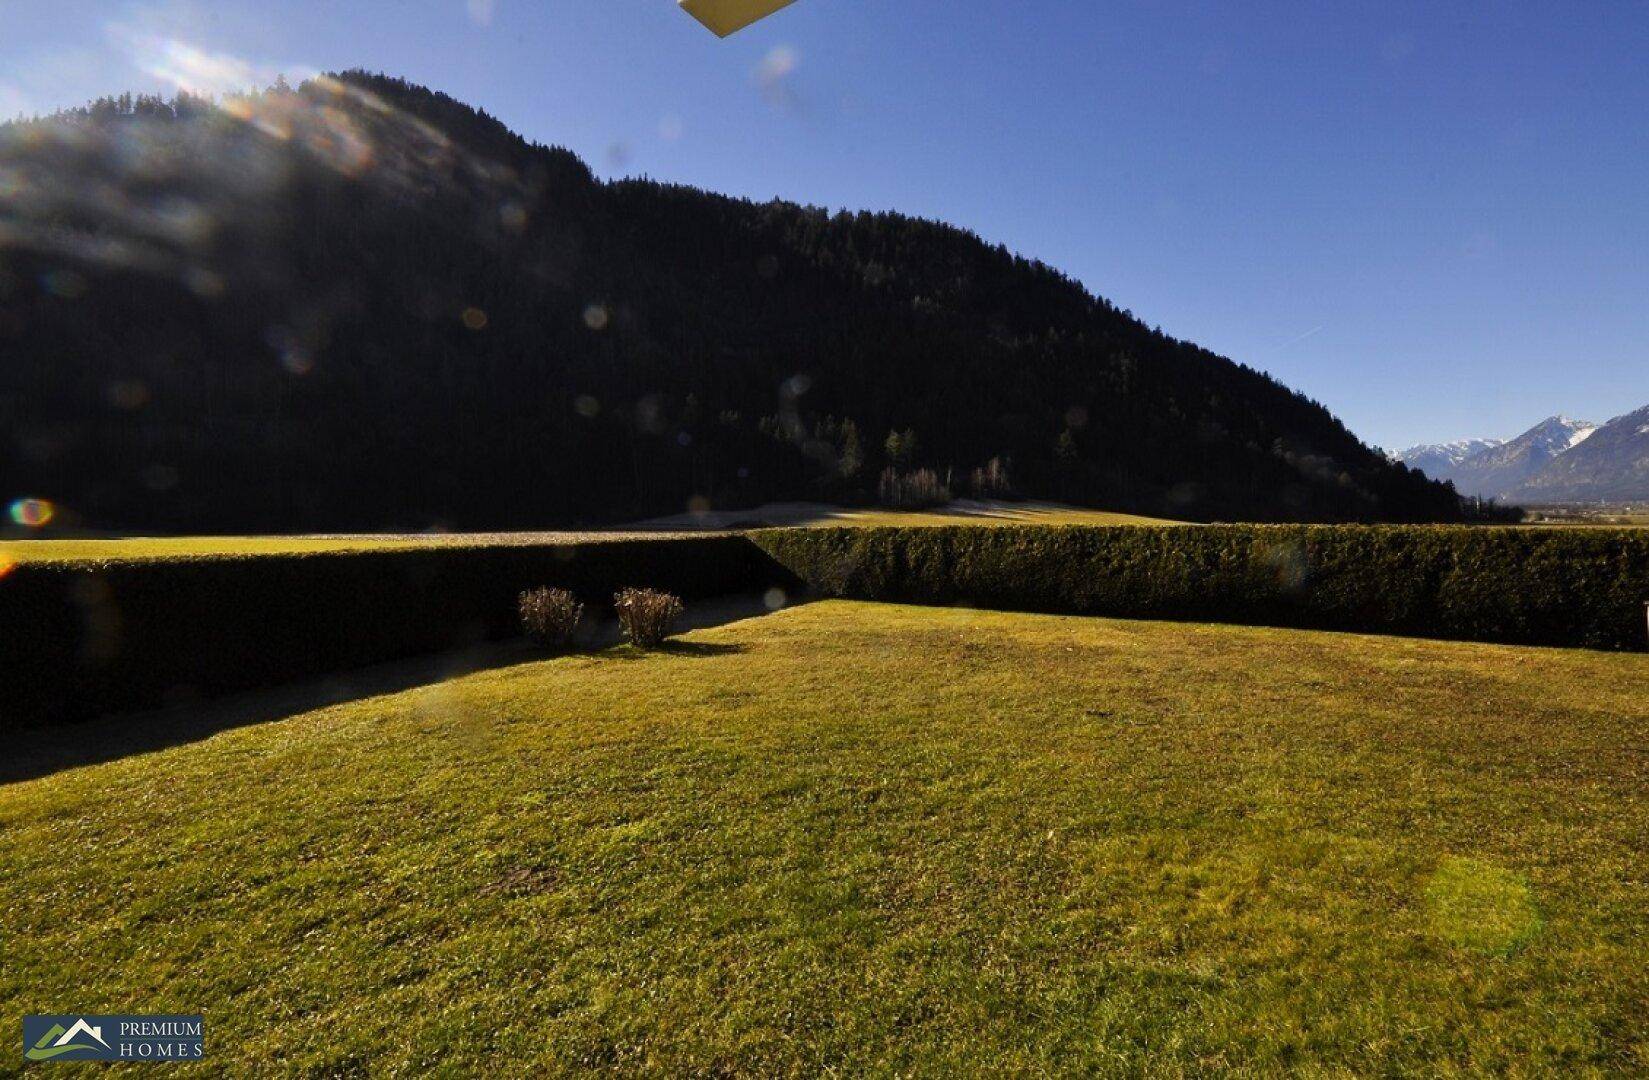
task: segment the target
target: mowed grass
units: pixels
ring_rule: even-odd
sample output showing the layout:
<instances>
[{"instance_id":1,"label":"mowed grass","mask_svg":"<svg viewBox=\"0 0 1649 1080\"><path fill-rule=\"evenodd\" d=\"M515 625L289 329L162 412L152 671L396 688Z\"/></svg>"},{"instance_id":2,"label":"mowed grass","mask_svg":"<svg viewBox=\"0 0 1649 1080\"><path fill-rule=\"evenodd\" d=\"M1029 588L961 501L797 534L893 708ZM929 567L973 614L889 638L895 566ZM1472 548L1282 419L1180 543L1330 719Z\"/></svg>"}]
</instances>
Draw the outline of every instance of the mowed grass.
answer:
<instances>
[{"instance_id":1,"label":"mowed grass","mask_svg":"<svg viewBox=\"0 0 1649 1080\"><path fill-rule=\"evenodd\" d=\"M208 1058L197 1071L543 1073L596 1065L657 1074L1187 1074L1211 1072L1624 1074L1649 1070L1649 701L1649 657L1248 628L1102 620L826 602L692 634L672 652L612 651L529 662L216 735L201 742L0 787L0 1015L42 1011L205 1012Z\"/></svg>"},{"instance_id":2,"label":"mowed grass","mask_svg":"<svg viewBox=\"0 0 1649 1080\"><path fill-rule=\"evenodd\" d=\"M1182 524L1174 520L1054 503L999 500L959 499L944 505L922 510L900 510L880 508L845 508L820 503L798 502L769 503L750 509L695 511L647 520L641 524L650 527L705 529L737 529L757 527L785 527L979 525L1161 525Z\"/></svg>"},{"instance_id":3,"label":"mowed grass","mask_svg":"<svg viewBox=\"0 0 1649 1080\"><path fill-rule=\"evenodd\" d=\"M0 541L0 567L28 562L51 561L88 561L215 556L240 556L415 548L438 546L488 546L571 542L639 536L659 536L657 532L555 532L551 533L385 534L290 536L273 535L23 539Z\"/></svg>"},{"instance_id":4,"label":"mowed grass","mask_svg":"<svg viewBox=\"0 0 1649 1080\"><path fill-rule=\"evenodd\" d=\"M766 526L865 526L1049 524L1088 525L1175 524L1167 520L1053 504L966 501L929 511L853 510L808 503L774 504L748 511L720 511L660 518L633 527L583 532L418 533L285 536L269 535L18 539L0 540L0 575L9 566L26 562L106 560L303 553L450 546L487 546L552 543L669 535Z\"/></svg>"},{"instance_id":5,"label":"mowed grass","mask_svg":"<svg viewBox=\"0 0 1649 1080\"><path fill-rule=\"evenodd\" d=\"M821 526L854 525L889 526L938 525L1166 525L1182 523L1169 519L1075 507L1044 505L1031 505L1020 507L1006 506L999 509L979 510L941 508L929 511L862 510L822 517L806 524Z\"/></svg>"}]
</instances>

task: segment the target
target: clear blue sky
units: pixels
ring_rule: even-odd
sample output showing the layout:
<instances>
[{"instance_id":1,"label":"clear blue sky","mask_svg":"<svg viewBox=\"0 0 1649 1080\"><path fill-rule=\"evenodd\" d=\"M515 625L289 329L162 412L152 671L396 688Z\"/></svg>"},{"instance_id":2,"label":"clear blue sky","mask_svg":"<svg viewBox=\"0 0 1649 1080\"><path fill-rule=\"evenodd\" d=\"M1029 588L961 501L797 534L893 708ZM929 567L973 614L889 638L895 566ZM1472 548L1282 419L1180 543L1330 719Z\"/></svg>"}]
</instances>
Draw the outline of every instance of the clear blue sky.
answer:
<instances>
[{"instance_id":1,"label":"clear blue sky","mask_svg":"<svg viewBox=\"0 0 1649 1080\"><path fill-rule=\"evenodd\" d=\"M1151 323L1269 372L1326 403L1368 440L1388 447L1472 435L1511 435L1554 411L1600 421L1649 402L1649 3L1260 3L1100 0L808 0L725 42L713 38L667 0L185 0L123 4L109 0L0 1L0 114L44 110L120 90L165 87L156 50L167 40L198 48L221 79L361 67L402 75L484 108L529 137L571 147L605 175L639 173L757 198L778 196L836 208L890 208L954 222L1060 267Z\"/></svg>"}]
</instances>

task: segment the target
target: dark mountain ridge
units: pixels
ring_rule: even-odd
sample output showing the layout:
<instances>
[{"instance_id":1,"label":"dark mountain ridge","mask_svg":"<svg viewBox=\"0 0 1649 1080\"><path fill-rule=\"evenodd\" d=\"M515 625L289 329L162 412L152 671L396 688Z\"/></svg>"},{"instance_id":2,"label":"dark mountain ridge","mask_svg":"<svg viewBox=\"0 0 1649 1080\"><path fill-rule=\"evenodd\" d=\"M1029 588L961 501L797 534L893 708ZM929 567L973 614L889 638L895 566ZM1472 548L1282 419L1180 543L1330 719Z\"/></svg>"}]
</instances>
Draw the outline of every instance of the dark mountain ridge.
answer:
<instances>
[{"instance_id":1,"label":"dark mountain ridge","mask_svg":"<svg viewBox=\"0 0 1649 1080\"><path fill-rule=\"evenodd\" d=\"M1263 375L1148 327L1063 275L954 227L888 213L833 213L783 202L755 203L644 180L602 183L570 152L527 143L485 114L402 80L352 73L219 102L128 97L0 128L0 495L50 498L87 526L170 530L544 527L785 498L869 499L884 468L949 472L960 495L970 471L1001 461L1017 493L1180 517L1288 520L1458 520L1469 512L1452 491L1366 447L1324 408Z\"/></svg>"}]
</instances>

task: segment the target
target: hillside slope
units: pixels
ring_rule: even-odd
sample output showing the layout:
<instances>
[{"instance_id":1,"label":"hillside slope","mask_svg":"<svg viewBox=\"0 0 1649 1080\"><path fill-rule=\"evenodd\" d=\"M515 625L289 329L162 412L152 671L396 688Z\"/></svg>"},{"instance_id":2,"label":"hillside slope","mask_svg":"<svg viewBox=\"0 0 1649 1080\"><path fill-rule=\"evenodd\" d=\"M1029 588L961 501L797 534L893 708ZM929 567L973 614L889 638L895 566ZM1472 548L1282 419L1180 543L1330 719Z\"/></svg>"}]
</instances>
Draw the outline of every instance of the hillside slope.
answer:
<instances>
[{"instance_id":1,"label":"hillside slope","mask_svg":"<svg viewBox=\"0 0 1649 1080\"><path fill-rule=\"evenodd\" d=\"M799 498L856 501L874 492L882 468L952 470L959 496L970 472L1000 458L1020 494L1181 518L1449 520L1462 512L1454 493L1368 449L1325 409L1260 374L1154 330L1056 272L955 228L892 214L836 214L780 202L757 204L645 181L600 183L573 154L524 142L486 114L402 81L354 73L222 102L123 98L0 131L0 495L54 499L68 520L95 527L216 530L543 527ZM915 434L884 450L891 430Z\"/></svg>"},{"instance_id":2,"label":"hillside slope","mask_svg":"<svg viewBox=\"0 0 1649 1080\"><path fill-rule=\"evenodd\" d=\"M1649 405L1616 418L1599 428L1581 443L1557 457L1512 492L1514 498L1533 502L1564 503L1599 501L1630 502L1649 500Z\"/></svg>"}]
</instances>

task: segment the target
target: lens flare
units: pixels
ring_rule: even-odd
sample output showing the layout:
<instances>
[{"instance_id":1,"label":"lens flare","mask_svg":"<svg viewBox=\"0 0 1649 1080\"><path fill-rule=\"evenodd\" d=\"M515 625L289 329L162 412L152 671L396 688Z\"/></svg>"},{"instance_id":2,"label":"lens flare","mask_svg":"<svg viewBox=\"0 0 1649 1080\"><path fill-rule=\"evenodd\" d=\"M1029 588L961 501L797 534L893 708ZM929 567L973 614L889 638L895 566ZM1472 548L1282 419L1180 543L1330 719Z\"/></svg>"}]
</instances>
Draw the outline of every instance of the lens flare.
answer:
<instances>
[{"instance_id":1,"label":"lens flare","mask_svg":"<svg viewBox=\"0 0 1649 1080\"><path fill-rule=\"evenodd\" d=\"M118 379L110 382L105 389L106 398L113 407L125 411L132 411L142 408L150 399L149 387L141 379Z\"/></svg>"},{"instance_id":2,"label":"lens flare","mask_svg":"<svg viewBox=\"0 0 1649 1080\"><path fill-rule=\"evenodd\" d=\"M50 501L37 498L23 498L15 501L9 506L9 516L14 523L31 528L43 527L51 521L56 513L56 509Z\"/></svg>"},{"instance_id":3,"label":"lens flare","mask_svg":"<svg viewBox=\"0 0 1649 1080\"><path fill-rule=\"evenodd\" d=\"M52 270L41 276L41 284L44 290L57 298L67 300L77 300L85 295L89 287L84 277L70 270Z\"/></svg>"}]
</instances>

